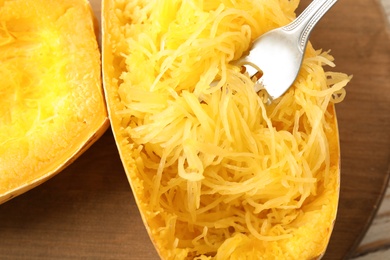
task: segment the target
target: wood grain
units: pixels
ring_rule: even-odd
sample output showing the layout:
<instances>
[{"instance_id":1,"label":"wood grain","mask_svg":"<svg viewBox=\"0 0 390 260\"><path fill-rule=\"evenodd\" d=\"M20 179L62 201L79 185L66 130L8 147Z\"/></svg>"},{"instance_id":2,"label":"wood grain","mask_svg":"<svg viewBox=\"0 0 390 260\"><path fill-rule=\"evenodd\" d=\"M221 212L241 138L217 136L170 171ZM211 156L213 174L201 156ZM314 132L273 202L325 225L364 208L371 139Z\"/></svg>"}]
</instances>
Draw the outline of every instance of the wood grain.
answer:
<instances>
[{"instance_id":1,"label":"wood grain","mask_svg":"<svg viewBox=\"0 0 390 260\"><path fill-rule=\"evenodd\" d=\"M111 132L107 131L105 135L74 163L60 174L42 185L0 206L0 259L158 259L141 220L121 164ZM344 0L338 2L334 8L321 20L311 37L314 46L326 50L330 49L336 60L337 67L331 70L341 71L353 74L354 78L349 86L346 100L337 106L340 132L342 172L342 179L339 212L333 235L324 259L347 259L356 253L356 249L370 224L377 210L387 186L390 154L390 91L389 87L390 75L390 45L383 13L376 0ZM100 15L100 0L91 1L96 15ZM305 0L302 5L306 5L309 1Z\"/></svg>"},{"instance_id":2,"label":"wood grain","mask_svg":"<svg viewBox=\"0 0 390 260\"><path fill-rule=\"evenodd\" d=\"M156 255L153 249L141 220L120 161L111 132L109 131L73 164L60 174L44 184L0 206L0 259L74 259L86 258L93 259L156 259Z\"/></svg>"},{"instance_id":3,"label":"wood grain","mask_svg":"<svg viewBox=\"0 0 390 260\"><path fill-rule=\"evenodd\" d=\"M383 201L369 229L361 243L355 252L355 256L365 255L367 256L378 252L379 251L387 252L387 253L390 258L390 227L389 223L390 219L390 187L388 187Z\"/></svg>"},{"instance_id":4,"label":"wood grain","mask_svg":"<svg viewBox=\"0 0 390 260\"><path fill-rule=\"evenodd\" d=\"M373 221L359 246L354 253L353 260L367 260L386 259L390 259L390 192L390 185L388 185L385 196L375 217ZM390 0L380 0L381 4L383 7L384 12L387 23L387 28L390 36ZM390 168L389 166L388 172L390 172Z\"/></svg>"},{"instance_id":5,"label":"wood grain","mask_svg":"<svg viewBox=\"0 0 390 260\"><path fill-rule=\"evenodd\" d=\"M337 70L353 74L354 78L347 89L348 93L345 101L337 106L340 132L342 177L340 203L338 217L328 250L327 259L340 259L334 252L345 251L343 258L350 258L369 226L378 208L388 181L388 170L390 150L390 100L389 77L390 67L389 42L383 12L377 2L364 0L358 1L345 0L339 2L334 10L318 26L320 33L313 36L313 41L325 49L332 49L332 53L336 58Z\"/></svg>"}]
</instances>

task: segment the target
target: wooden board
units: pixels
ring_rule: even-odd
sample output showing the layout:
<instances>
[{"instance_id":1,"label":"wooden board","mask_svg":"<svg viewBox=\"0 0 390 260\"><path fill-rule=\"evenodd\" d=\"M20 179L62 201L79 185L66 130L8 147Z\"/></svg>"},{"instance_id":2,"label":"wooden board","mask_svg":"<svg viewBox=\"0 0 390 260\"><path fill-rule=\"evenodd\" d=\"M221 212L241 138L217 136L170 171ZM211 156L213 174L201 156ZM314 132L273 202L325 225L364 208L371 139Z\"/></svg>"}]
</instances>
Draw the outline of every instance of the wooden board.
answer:
<instances>
[{"instance_id":1,"label":"wooden board","mask_svg":"<svg viewBox=\"0 0 390 260\"><path fill-rule=\"evenodd\" d=\"M390 219L390 187L389 182L385 195L377 213L367 232L364 237L359 246L355 251L354 260L363 260L390 259L390 227L389 223Z\"/></svg>"},{"instance_id":2,"label":"wooden board","mask_svg":"<svg viewBox=\"0 0 390 260\"><path fill-rule=\"evenodd\" d=\"M2 259L152 259L158 259L143 226L118 155L111 132L107 131L105 135L74 163L60 174L42 185L0 206L0 255ZM384 17L377 0L341 0L321 21L311 36L314 46L325 50L332 49L331 53L336 57L337 68L333 69L355 75L347 90L348 94L346 100L337 106L341 144L342 178L340 204L338 217L328 250L324 259L346 259L351 256L372 220L386 187L389 174L390 146L390 43ZM100 14L100 0L91 1L96 14Z\"/></svg>"},{"instance_id":3,"label":"wooden board","mask_svg":"<svg viewBox=\"0 0 390 260\"><path fill-rule=\"evenodd\" d=\"M338 217L328 250L327 259L339 259L339 251L346 258L351 256L371 223L386 189L389 175L390 142L390 49L389 32L384 14L377 1L357 0L342 0L335 7L318 26L319 32L313 35L312 39L315 44L325 49L332 48L332 53L336 58L337 70L353 74L354 78L347 89L348 93L345 101L337 106L339 124L341 148L341 191Z\"/></svg>"}]
</instances>

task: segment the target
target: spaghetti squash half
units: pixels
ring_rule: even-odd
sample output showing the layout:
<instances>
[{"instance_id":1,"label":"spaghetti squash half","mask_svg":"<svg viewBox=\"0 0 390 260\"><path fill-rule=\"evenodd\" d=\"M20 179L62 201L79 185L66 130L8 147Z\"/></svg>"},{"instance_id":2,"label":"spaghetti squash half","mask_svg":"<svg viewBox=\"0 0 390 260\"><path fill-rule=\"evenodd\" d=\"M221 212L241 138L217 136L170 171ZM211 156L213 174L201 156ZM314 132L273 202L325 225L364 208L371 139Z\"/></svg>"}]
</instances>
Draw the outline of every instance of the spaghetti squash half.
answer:
<instances>
[{"instance_id":1,"label":"spaghetti squash half","mask_svg":"<svg viewBox=\"0 0 390 260\"><path fill-rule=\"evenodd\" d=\"M324 71L323 65L334 66L332 56L327 52L316 50L309 44L301 70L293 87L282 97L267 105L266 92L254 92L254 81L230 62L238 59L248 51L253 40L265 32L288 23L296 17L297 0L246 0L240 1L216 0L141 0L135 1L105 0L103 7L103 75L109 114L118 149L144 223L158 252L163 259L310 259L320 257L326 249L336 215L339 192L339 153L338 132L334 104L344 97L344 87L350 79L346 74Z\"/></svg>"},{"instance_id":2,"label":"spaghetti squash half","mask_svg":"<svg viewBox=\"0 0 390 260\"><path fill-rule=\"evenodd\" d=\"M63 0L59 1L31 0L1 0L0 5L0 171L0 204L17 195L41 183L60 171L74 160L96 140L108 128L108 120L101 83L100 55L95 33L97 28L89 3L84 0Z\"/></svg>"}]
</instances>

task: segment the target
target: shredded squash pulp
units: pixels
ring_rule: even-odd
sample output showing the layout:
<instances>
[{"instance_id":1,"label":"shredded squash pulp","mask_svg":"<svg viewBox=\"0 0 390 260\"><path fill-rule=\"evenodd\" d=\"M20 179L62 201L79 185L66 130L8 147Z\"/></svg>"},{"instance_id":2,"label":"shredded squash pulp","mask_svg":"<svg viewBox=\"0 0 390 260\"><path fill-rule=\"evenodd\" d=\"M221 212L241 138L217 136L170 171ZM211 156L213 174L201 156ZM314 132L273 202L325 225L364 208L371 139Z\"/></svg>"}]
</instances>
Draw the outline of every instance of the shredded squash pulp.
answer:
<instances>
[{"instance_id":1,"label":"shredded squash pulp","mask_svg":"<svg viewBox=\"0 0 390 260\"><path fill-rule=\"evenodd\" d=\"M248 52L253 40L267 31L286 24L294 19L299 0L202 1L198 0L182 1L168 0L122 1L116 0L110 8L108 25L115 70L111 83L116 86L117 101L113 117L122 138L119 145L130 147L133 154L122 154L128 170L134 162L137 168L128 172L136 198L153 240L162 257L169 259L197 258L236 259L303 259L316 257L324 251L331 231L336 212L338 196L338 135L332 103L342 100L345 94L344 87L350 79L346 74L324 71L323 65L334 66L330 53L316 50L309 44L300 73L292 88L282 97L269 105L265 104L266 94L254 92L254 82L236 66L229 64Z\"/></svg>"}]
</instances>

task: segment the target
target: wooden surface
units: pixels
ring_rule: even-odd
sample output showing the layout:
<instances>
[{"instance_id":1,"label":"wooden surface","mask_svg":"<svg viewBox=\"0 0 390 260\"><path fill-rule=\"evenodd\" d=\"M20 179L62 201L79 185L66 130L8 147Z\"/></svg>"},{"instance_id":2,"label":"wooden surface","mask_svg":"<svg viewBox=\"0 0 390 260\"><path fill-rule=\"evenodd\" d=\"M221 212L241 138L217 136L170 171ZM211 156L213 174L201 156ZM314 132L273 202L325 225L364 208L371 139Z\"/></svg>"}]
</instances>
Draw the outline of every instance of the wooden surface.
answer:
<instances>
[{"instance_id":1,"label":"wooden surface","mask_svg":"<svg viewBox=\"0 0 390 260\"><path fill-rule=\"evenodd\" d=\"M359 246L356 250L354 254L355 256L354 260L369 260L386 259L390 259L390 184L388 184L385 196L375 217L363 239ZM381 3L384 9L384 13L386 17L389 35L390 33L390 0L381 0ZM389 93L390 83L387 83L387 89L388 89L386 93ZM389 120L387 120L387 124L389 124ZM390 166L388 170L390 172Z\"/></svg>"},{"instance_id":2,"label":"wooden surface","mask_svg":"<svg viewBox=\"0 0 390 260\"><path fill-rule=\"evenodd\" d=\"M337 69L354 75L354 79L349 86L346 100L337 106L341 144L341 168L342 176L340 204L338 218L330 244L328 253L329 259L340 259L332 252L345 252L343 258L350 258L356 255L356 249L368 228L380 203L381 197L385 190L389 173L390 145L390 87L389 83L390 71L389 33L383 10L377 1L361 0L357 1L343 0L338 3L333 11L333 18L319 24L319 29L324 29L321 35L315 36L313 40L326 45L323 49L331 48L336 59ZM327 41L326 36L332 40Z\"/></svg>"},{"instance_id":3,"label":"wooden surface","mask_svg":"<svg viewBox=\"0 0 390 260\"><path fill-rule=\"evenodd\" d=\"M390 222L390 186L388 186L386 194L374 220L364 238L359 246L355 252L355 256L354 260L369 260L386 259L390 259Z\"/></svg>"},{"instance_id":4,"label":"wooden surface","mask_svg":"<svg viewBox=\"0 0 390 260\"><path fill-rule=\"evenodd\" d=\"M364 244L359 244L374 217L386 188L389 174L390 143L390 43L384 13L376 0L341 0L323 19L312 34L311 39L315 47L332 50L337 66L334 70L346 72L355 75L347 90L348 94L346 100L337 106L341 145L342 179L339 212L333 235L324 259L348 259L357 254L366 254ZM157 259L156 255L143 226L115 147L111 132L109 131L74 163L64 171L42 185L0 206L0 259ZM100 1L91 1L98 16L100 9ZM302 1L305 5L310 1Z\"/></svg>"}]
</instances>

